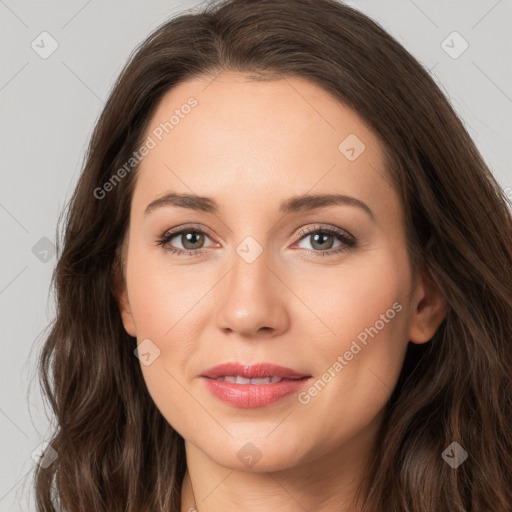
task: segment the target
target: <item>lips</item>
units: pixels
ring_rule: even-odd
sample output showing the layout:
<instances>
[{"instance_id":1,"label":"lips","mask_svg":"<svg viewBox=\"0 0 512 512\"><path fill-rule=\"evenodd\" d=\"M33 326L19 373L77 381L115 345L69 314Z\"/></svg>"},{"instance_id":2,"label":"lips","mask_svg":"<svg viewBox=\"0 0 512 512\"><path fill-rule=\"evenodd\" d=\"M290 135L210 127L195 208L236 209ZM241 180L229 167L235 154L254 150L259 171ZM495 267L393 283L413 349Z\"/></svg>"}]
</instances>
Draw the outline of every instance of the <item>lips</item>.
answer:
<instances>
[{"instance_id":1,"label":"lips","mask_svg":"<svg viewBox=\"0 0 512 512\"><path fill-rule=\"evenodd\" d=\"M290 380L293 379L300 379L311 376L293 370L289 368L268 363L261 363L250 365L244 365L240 363L226 363L209 368L204 371L200 376L215 379L223 377L226 378L241 377L240 384L248 384L242 379L253 379L274 378ZM231 379L227 381L233 382Z\"/></svg>"},{"instance_id":2,"label":"lips","mask_svg":"<svg viewBox=\"0 0 512 512\"><path fill-rule=\"evenodd\" d=\"M300 390L311 376L296 371L286 367L265 363L250 365L243 365L239 363L227 363L207 369L201 376L209 392L215 397L232 406L243 408L254 408L266 406Z\"/></svg>"}]
</instances>

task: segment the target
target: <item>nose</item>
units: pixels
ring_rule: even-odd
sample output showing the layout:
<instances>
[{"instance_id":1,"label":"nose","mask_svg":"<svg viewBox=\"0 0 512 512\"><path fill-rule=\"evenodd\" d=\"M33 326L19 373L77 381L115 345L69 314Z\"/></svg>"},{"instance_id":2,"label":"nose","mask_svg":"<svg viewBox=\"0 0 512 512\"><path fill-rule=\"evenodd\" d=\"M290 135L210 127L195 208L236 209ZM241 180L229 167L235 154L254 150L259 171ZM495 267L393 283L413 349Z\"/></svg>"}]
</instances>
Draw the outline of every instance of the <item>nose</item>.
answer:
<instances>
[{"instance_id":1,"label":"nose","mask_svg":"<svg viewBox=\"0 0 512 512\"><path fill-rule=\"evenodd\" d=\"M235 252L231 269L219 288L216 300L218 304L217 323L219 328L227 333L236 333L244 337L274 337L281 334L289 328L289 317L286 301L290 299L290 293L283 282L283 277L279 275L279 266L272 262L268 251L264 250L254 261L248 262Z\"/></svg>"}]
</instances>

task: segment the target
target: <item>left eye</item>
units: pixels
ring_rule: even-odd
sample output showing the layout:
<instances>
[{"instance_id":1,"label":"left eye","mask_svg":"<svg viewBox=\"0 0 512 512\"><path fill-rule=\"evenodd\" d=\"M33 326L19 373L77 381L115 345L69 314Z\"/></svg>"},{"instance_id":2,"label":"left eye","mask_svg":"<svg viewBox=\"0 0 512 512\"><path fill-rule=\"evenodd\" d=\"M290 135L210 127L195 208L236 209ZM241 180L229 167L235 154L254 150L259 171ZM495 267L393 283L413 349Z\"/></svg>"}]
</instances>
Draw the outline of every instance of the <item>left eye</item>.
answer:
<instances>
[{"instance_id":1,"label":"left eye","mask_svg":"<svg viewBox=\"0 0 512 512\"><path fill-rule=\"evenodd\" d=\"M333 245L335 239L341 240L342 236L336 233L327 230L317 230L308 233L301 237L300 242L310 239L312 248L322 251L329 250L335 247ZM347 240L343 240L337 247L343 243L343 242L347 243Z\"/></svg>"}]
</instances>

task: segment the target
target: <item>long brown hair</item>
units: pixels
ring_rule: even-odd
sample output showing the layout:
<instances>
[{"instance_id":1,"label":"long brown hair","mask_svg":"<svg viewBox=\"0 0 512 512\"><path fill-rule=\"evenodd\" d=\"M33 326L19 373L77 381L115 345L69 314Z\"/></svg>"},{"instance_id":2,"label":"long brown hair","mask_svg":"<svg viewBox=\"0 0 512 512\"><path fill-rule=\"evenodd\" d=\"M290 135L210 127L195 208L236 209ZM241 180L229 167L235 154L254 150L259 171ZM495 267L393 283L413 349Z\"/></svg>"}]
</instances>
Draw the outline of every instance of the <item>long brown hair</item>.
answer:
<instances>
[{"instance_id":1,"label":"long brown hair","mask_svg":"<svg viewBox=\"0 0 512 512\"><path fill-rule=\"evenodd\" d=\"M411 265L423 267L443 292L448 314L429 344L409 346L400 379L391 397L369 478L365 512L483 511L508 512L512 509L512 220L506 195L496 182L457 115L428 72L398 42L366 15L333 0L224 0L195 12L189 11L161 25L135 51L119 77L93 132L82 174L65 213L62 246L57 228L58 261L52 280L57 302L56 316L39 358L41 385L58 423L49 443L59 456L46 470L38 467L34 474L37 505L39 512L58 510L103 512L180 511L181 484L186 468L184 441L159 412L148 393L135 352L136 340L124 331L116 298L116 284L119 278L119 248L127 232L136 167L99 200L93 191L104 186L140 145L149 121L163 95L180 82L199 75L213 77L225 70L242 71L258 81L297 75L310 80L354 110L370 125L385 150L388 172L404 205ZM454 470L440 455L454 441L468 451L468 459Z\"/></svg>"}]
</instances>

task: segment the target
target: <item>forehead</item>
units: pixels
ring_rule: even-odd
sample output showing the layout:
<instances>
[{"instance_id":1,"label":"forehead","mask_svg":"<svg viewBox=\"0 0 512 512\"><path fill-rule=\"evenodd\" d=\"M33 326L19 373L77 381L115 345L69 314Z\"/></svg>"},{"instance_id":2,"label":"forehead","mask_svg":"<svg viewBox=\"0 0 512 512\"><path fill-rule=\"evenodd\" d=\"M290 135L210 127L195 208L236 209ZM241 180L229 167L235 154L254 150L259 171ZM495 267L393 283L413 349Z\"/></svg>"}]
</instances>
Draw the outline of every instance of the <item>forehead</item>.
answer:
<instances>
[{"instance_id":1,"label":"forehead","mask_svg":"<svg viewBox=\"0 0 512 512\"><path fill-rule=\"evenodd\" d=\"M359 116L318 86L303 78L293 77L264 81L251 80L247 75L229 72L216 77L199 77L182 82L164 95L150 121L146 136L151 139L153 147L141 161L133 201L141 207L158 195L170 190L217 197L221 203L224 196L243 201L268 199L270 194L280 198L306 193L310 190L319 193L347 193L368 201L385 186L390 187L384 167L384 156L379 140Z\"/></svg>"}]
</instances>

